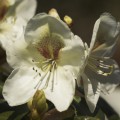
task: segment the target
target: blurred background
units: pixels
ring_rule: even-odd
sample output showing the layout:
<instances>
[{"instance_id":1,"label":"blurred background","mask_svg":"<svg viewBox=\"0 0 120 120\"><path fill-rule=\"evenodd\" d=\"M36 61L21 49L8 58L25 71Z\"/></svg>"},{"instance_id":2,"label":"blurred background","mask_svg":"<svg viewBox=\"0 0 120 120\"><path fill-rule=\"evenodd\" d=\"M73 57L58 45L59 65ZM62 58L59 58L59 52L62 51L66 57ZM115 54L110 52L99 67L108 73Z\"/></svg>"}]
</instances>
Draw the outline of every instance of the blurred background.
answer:
<instances>
[{"instance_id":1,"label":"blurred background","mask_svg":"<svg viewBox=\"0 0 120 120\"><path fill-rule=\"evenodd\" d=\"M37 0L38 4L38 6L36 12L36 13L45 12L47 13L51 8L53 8L57 9L59 14L62 20L65 15L69 15L73 20L73 24L71 28L73 33L79 35L82 39L82 40L87 42L89 44L91 39L93 27L95 22L99 17L102 13L107 12L111 13L116 19L118 21L120 21L120 0ZM3 63L5 60L5 55L4 51L0 48L0 64L4 64ZM119 46L118 48L114 56L114 57L120 65L120 61ZM120 47L120 44L118 44L119 45Z\"/></svg>"}]
</instances>

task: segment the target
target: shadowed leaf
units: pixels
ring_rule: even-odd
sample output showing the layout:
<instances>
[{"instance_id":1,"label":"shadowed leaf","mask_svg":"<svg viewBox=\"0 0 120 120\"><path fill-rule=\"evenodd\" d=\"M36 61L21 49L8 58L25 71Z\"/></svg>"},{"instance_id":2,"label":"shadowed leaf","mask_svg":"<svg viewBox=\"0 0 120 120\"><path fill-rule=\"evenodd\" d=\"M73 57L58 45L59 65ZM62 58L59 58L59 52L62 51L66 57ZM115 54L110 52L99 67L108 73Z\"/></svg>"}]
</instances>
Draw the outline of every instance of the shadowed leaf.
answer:
<instances>
[{"instance_id":1,"label":"shadowed leaf","mask_svg":"<svg viewBox=\"0 0 120 120\"><path fill-rule=\"evenodd\" d=\"M63 112L59 112L55 109L53 109L47 112L44 116L42 120L65 120L63 119L71 117L75 114L74 113L73 109L69 108L68 110Z\"/></svg>"}]
</instances>

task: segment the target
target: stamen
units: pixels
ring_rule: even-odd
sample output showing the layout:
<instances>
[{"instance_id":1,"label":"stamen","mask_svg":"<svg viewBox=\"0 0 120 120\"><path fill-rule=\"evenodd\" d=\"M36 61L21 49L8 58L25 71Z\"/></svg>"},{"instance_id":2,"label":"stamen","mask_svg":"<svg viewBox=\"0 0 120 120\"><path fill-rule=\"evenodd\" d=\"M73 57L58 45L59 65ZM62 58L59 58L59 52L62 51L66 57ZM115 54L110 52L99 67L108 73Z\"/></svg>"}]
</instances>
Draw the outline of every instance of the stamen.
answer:
<instances>
[{"instance_id":1,"label":"stamen","mask_svg":"<svg viewBox=\"0 0 120 120\"><path fill-rule=\"evenodd\" d=\"M108 76L108 75L112 74L113 70L113 65L108 65L104 64L105 61L102 57L102 61L101 58L94 56L96 57L90 57L88 62L88 66L96 73L104 76ZM106 69L108 71L109 69L109 72L106 72ZM105 70L102 70L103 69Z\"/></svg>"},{"instance_id":2,"label":"stamen","mask_svg":"<svg viewBox=\"0 0 120 120\"><path fill-rule=\"evenodd\" d=\"M51 72L49 70L48 75L46 82L46 83L43 89L46 89L48 85L50 80Z\"/></svg>"},{"instance_id":3,"label":"stamen","mask_svg":"<svg viewBox=\"0 0 120 120\"><path fill-rule=\"evenodd\" d=\"M57 70L55 70L54 74L55 73L54 75L55 77L55 85L57 85ZM55 64L55 69L56 69L56 65Z\"/></svg>"},{"instance_id":4,"label":"stamen","mask_svg":"<svg viewBox=\"0 0 120 120\"><path fill-rule=\"evenodd\" d=\"M88 64L88 68L89 66L91 70L98 74L98 69L93 66L88 62L87 66Z\"/></svg>"},{"instance_id":5,"label":"stamen","mask_svg":"<svg viewBox=\"0 0 120 120\"><path fill-rule=\"evenodd\" d=\"M34 77L34 80L38 75L37 73Z\"/></svg>"},{"instance_id":6,"label":"stamen","mask_svg":"<svg viewBox=\"0 0 120 120\"><path fill-rule=\"evenodd\" d=\"M47 60L42 62L42 64L44 64L49 63L53 61L53 59L47 59Z\"/></svg>"},{"instance_id":7,"label":"stamen","mask_svg":"<svg viewBox=\"0 0 120 120\"><path fill-rule=\"evenodd\" d=\"M51 92L53 92L54 86L54 76L56 69L55 71L56 67L56 63L54 63L53 68L53 72L52 76L53 74L52 81L52 85ZM57 78L56 79L57 81Z\"/></svg>"},{"instance_id":8,"label":"stamen","mask_svg":"<svg viewBox=\"0 0 120 120\"><path fill-rule=\"evenodd\" d=\"M42 70L45 71L48 67L49 64L46 64L42 66Z\"/></svg>"},{"instance_id":9,"label":"stamen","mask_svg":"<svg viewBox=\"0 0 120 120\"><path fill-rule=\"evenodd\" d=\"M51 76L52 76L52 87L53 89L54 80L53 76L54 78L54 69L55 61L52 61L52 63L49 71L50 73L47 79L47 81L45 85L44 89L46 89L49 83ZM52 88L51 90L53 91ZM51 74L52 74L53 75L51 75Z\"/></svg>"},{"instance_id":10,"label":"stamen","mask_svg":"<svg viewBox=\"0 0 120 120\"><path fill-rule=\"evenodd\" d=\"M42 66L42 68L44 68L45 69L46 68L47 69L46 72L41 76L41 74L39 73L37 75L38 75L42 77L40 79L36 86L35 86L35 89L37 88L38 89L42 83L42 81L44 80L45 77L47 77L47 79L46 82L44 86L43 89L46 89L48 87L49 81L52 80L52 87L51 90L53 92L53 89L54 89L54 74L55 74L55 69L56 69L56 62L54 60L51 60L51 59L50 60L47 60L47 62L46 61L42 63L45 64L45 65ZM48 68L50 68L48 69ZM45 63L46 63L46 64ZM49 63L49 64L48 64Z\"/></svg>"},{"instance_id":11,"label":"stamen","mask_svg":"<svg viewBox=\"0 0 120 120\"><path fill-rule=\"evenodd\" d=\"M65 17L64 15L64 20L67 25L70 26L71 26L72 22L73 24L72 18L66 15Z\"/></svg>"},{"instance_id":12,"label":"stamen","mask_svg":"<svg viewBox=\"0 0 120 120\"><path fill-rule=\"evenodd\" d=\"M53 60L51 59L47 59L47 60L42 62L42 64L45 64L43 65L42 65L42 69L45 71L51 63Z\"/></svg>"},{"instance_id":13,"label":"stamen","mask_svg":"<svg viewBox=\"0 0 120 120\"><path fill-rule=\"evenodd\" d=\"M49 12L48 14L58 19L60 19L59 15L56 9L52 8Z\"/></svg>"},{"instance_id":14,"label":"stamen","mask_svg":"<svg viewBox=\"0 0 120 120\"><path fill-rule=\"evenodd\" d=\"M90 55L90 58L96 60L100 60L104 61L104 58L93 55Z\"/></svg>"},{"instance_id":15,"label":"stamen","mask_svg":"<svg viewBox=\"0 0 120 120\"><path fill-rule=\"evenodd\" d=\"M45 71L47 72L43 75L41 77L39 81L35 87L33 88L36 89L37 87L37 90L40 86L42 82L43 79L44 81L44 79L48 73L48 71Z\"/></svg>"},{"instance_id":16,"label":"stamen","mask_svg":"<svg viewBox=\"0 0 120 120\"><path fill-rule=\"evenodd\" d=\"M113 67L113 65L108 65L101 63L100 63L99 67L105 68L108 69Z\"/></svg>"}]
</instances>

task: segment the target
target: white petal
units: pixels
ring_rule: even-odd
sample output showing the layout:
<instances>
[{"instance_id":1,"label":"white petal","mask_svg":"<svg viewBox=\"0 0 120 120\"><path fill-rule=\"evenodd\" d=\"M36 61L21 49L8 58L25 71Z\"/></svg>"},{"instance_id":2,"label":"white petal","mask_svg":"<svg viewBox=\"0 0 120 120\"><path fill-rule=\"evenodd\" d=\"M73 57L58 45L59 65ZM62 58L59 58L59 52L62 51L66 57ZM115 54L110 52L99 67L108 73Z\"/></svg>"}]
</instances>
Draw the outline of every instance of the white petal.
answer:
<instances>
[{"instance_id":1,"label":"white petal","mask_svg":"<svg viewBox=\"0 0 120 120\"><path fill-rule=\"evenodd\" d=\"M100 19L98 19L95 23L94 27L91 41L89 50L91 53L91 51L93 48L95 44L97 35L99 28L100 23Z\"/></svg>"},{"instance_id":2,"label":"white petal","mask_svg":"<svg viewBox=\"0 0 120 120\"><path fill-rule=\"evenodd\" d=\"M77 36L75 36L74 39L68 41L64 41L66 42L66 47L62 48L59 53L59 58L58 63L61 67L62 66L67 70L71 71L74 75L76 78L77 80L78 74L79 71L79 74L82 74L83 69L85 60L85 52L84 45L81 39Z\"/></svg>"},{"instance_id":3,"label":"white petal","mask_svg":"<svg viewBox=\"0 0 120 120\"><path fill-rule=\"evenodd\" d=\"M34 49L27 49L27 44L24 39L24 32L23 25L19 24L21 23L23 19L17 18L15 22L15 25L11 26L13 27L9 30L6 30L6 32L2 34L0 34L1 42L2 47L6 50L7 60L7 61L11 67L16 68L20 67L21 66L30 66L32 64L32 60L34 57L37 58L38 62L40 58L41 57L37 57L40 56L38 52L36 55L35 51L32 50ZM13 24L12 19L13 19L11 16L11 19L8 19L7 24Z\"/></svg>"},{"instance_id":4,"label":"white petal","mask_svg":"<svg viewBox=\"0 0 120 120\"><path fill-rule=\"evenodd\" d=\"M25 41L24 40L24 33L23 24L25 24L23 19L19 18L16 19L16 20L12 17L11 17L6 20L8 21L3 21L6 23L2 23L6 25L6 26L10 25L11 26L10 29L6 29L3 33L0 34L0 39L1 37L0 41L3 48L5 49L7 57L7 60L11 67L18 67L22 65L21 63L25 64L23 65L28 64L30 58L29 53L26 49L27 45ZM0 29L4 29L4 25L3 27Z\"/></svg>"},{"instance_id":5,"label":"white petal","mask_svg":"<svg viewBox=\"0 0 120 120\"><path fill-rule=\"evenodd\" d=\"M115 89L116 90L111 93L112 94L106 95L102 93L101 94L100 96L114 109L116 111L119 116L120 116L120 87L118 87Z\"/></svg>"},{"instance_id":6,"label":"white petal","mask_svg":"<svg viewBox=\"0 0 120 120\"><path fill-rule=\"evenodd\" d=\"M5 47L7 57L7 61L12 68L17 68L21 66L31 66L32 62L32 57L27 49L27 45L25 41L24 40L24 36L22 35L18 40L17 38L10 41L8 38L4 43L6 43L5 46L6 44L6 49Z\"/></svg>"},{"instance_id":7,"label":"white petal","mask_svg":"<svg viewBox=\"0 0 120 120\"><path fill-rule=\"evenodd\" d=\"M13 15L14 17L14 13L17 17L22 17L23 19L27 21L34 16L36 10L36 6L37 6L36 0L15 0L15 2L10 8L7 13L8 16L12 16Z\"/></svg>"},{"instance_id":8,"label":"white petal","mask_svg":"<svg viewBox=\"0 0 120 120\"><path fill-rule=\"evenodd\" d=\"M112 84L108 83L102 84L101 82L101 92L106 95L111 94L112 94L112 93L116 88L116 87L120 85L116 84Z\"/></svg>"},{"instance_id":9,"label":"white petal","mask_svg":"<svg viewBox=\"0 0 120 120\"><path fill-rule=\"evenodd\" d=\"M70 30L66 24L60 20L57 19L51 16L44 13L40 13L42 14L39 14L32 18L28 23L25 33L25 38L28 43L31 42L33 42L34 38L34 34L37 34L35 35L39 36L44 33L41 31L43 31L42 26L46 25L47 23L50 31L50 33L55 33L60 35L66 39L71 39L71 34ZM38 29L37 31L38 27L40 32L39 33L35 33L38 32Z\"/></svg>"},{"instance_id":10,"label":"white petal","mask_svg":"<svg viewBox=\"0 0 120 120\"><path fill-rule=\"evenodd\" d=\"M98 84L100 81L101 88L101 92L103 92L105 94L109 94L114 91L115 88L119 85L119 81L116 81L116 85L115 83L112 83L116 80L114 79L115 80L111 79L111 82L108 78L107 80L108 75L107 78L105 75L103 78L99 77L98 73L96 76L92 71L91 73L92 70L88 68L85 68L85 72L87 76L90 80L93 87L93 91L96 91ZM119 80L119 77L118 78Z\"/></svg>"},{"instance_id":11,"label":"white petal","mask_svg":"<svg viewBox=\"0 0 120 120\"><path fill-rule=\"evenodd\" d=\"M25 68L16 69L13 71L6 81L4 86L3 89L3 95L5 99L9 104L10 106L14 106L23 104L29 101L29 100L34 94L36 90L35 87L39 80L39 76L36 76L37 73L34 71L33 70L31 66L31 68L27 68L23 67Z\"/></svg>"},{"instance_id":12,"label":"white petal","mask_svg":"<svg viewBox=\"0 0 120 120\"><path fill-rule=\"evenodd\" d=\"M84 88L85 94L85 98L89 108L91 112L95 112L94 111L96 107L96 103L97 104L99 98L100 92L101 87L99 82L98 81L96 85L92 84L89 78L84 74L82 75Z\"/></svg>"},{"instance_id":13,"label":"white petal","mask_svg":"<svg viewBox=\"0 0 120 120\"><path fill-rule=\"evenodd\" d=\"M57 110L61 112L67 110L71 103L72 103L74 94L75 94L75 82L74 77L73 77L71 72L70 71L66 71L66 70L60 67L59 66L56 70L56 74L53 79L54 79L54 83L52 83L52 80L50 81L48 86L46 90L45 88L45 94L48 100L50 100L55 106ZM53 91L51 91L52 85L53 84L54 84L53 89Z\"/></svg>"},{"instance_id":14,"label":"white petal","mask_svg":"<svg viewBox=\"0 0 120 120\"><path fill-rule=\"evenodd\" d=\"M23 66L29 66L27 67L31 66L32 62L32 58L29 53L25 48L23 49L13 45L14 46L8 46L7 51L6 49L7 61L12 68L17 68ZM9 51L8 49L9 47Z\"/></svg>"},{"instance_id":15,"label":"white petal","mask_svg":"<svg viewBox=\"0 0 120 120\"><path fill-rule=\"evenodd\" d=\"M21 3L17 6L16 11L16 15L22 17L27 21L34 16L35 12L36 12L37 2L36 0L25 0L21 1Z\"/></svg>"},{"instance_id":16,"label":"white petal","mask_svg":"<svg viewBox=\"0 0 120 120\"><path fill-rule=\"evenodd\" d=\"M9 4L12 5L14 4L16 0L8 0Z\"/></svg>"},{"instance_id":17,"label":"white petal","mask_svg":"<svg viewBox=\"0 0 120 120\"><path fill-rule=\"evenodd\" d=\"M103 13L99 19L99 21L100 21L98 30L96 30L96 36L94 37L95 41L99 43L101 45L99 46L93 50L92 54L99 56L110 57L112 56L115 50L118 38L118 36L120 32L120 23L117 22L114 17L107 13L104 13L104 15Z\"/></svg>"},{"instance_id":18,"label":"white petal","mask_svg":"<svg viewBox=\"0 0 120 120\"><path fill-rule=\"evenodd\" d=\"M23 33L23 27L25 23L25 21L21 18L8 17L7 19L1 22L0 27L0 31L1 29L0 34L0 41L2 46L5 50L10 48L7 47L12 44L17 40L20 38Z\"/></svg>"}]
</instances>

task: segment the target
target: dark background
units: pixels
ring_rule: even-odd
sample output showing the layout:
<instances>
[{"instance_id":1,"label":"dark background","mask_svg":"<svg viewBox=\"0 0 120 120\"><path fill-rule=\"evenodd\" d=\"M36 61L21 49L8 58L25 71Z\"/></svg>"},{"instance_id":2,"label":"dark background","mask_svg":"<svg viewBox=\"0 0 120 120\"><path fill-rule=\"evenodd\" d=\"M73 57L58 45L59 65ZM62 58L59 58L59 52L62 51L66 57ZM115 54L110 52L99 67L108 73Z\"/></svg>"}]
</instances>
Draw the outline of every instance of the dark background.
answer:
<instances>
[{"instance_id":1,"label":"dark background","mask_svg":"<svg viewBox=\"0 0 120 120\"><path fill-rule=\"evenodd\" d=\"M58 9L57 10L62 20L65 15L69 15L73 19L73 23L72 28L71 27L73 33L79 35L82 39L84 41L88 43L89 44L91 39L93 27L95 22L99 17L102 13L107 12L111 13L116 19L116 20L120 21L120 0L37 0L38 4L38 6L36 12L37 13L44 12L48 13L47 12L52 8ZM2 64L5 60L5 54L1 48L0 50L0 63ZM116 52L114 57L120 65L120 59L119 46ZM120 42L118 44L120 47Z\"/></svg>"}]
</instances>

